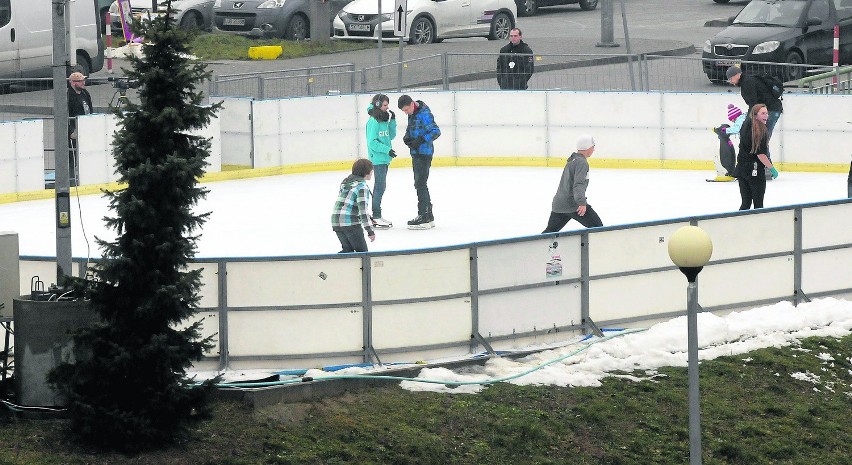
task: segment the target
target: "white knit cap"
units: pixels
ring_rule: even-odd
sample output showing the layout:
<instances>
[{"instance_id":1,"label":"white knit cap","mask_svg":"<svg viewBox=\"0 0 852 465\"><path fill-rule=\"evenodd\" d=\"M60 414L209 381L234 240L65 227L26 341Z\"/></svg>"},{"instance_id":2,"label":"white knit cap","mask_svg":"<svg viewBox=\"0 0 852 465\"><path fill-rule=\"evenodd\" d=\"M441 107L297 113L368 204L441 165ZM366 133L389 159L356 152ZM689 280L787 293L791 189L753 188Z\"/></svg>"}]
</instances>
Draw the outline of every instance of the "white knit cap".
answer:
<instances>
[{"instance_id":1,"label":"white knit cap","mask_svg":"<svg viewBox=\"0 0 852 465\"><path fill-rule=\"evenodd\" d=\"M595 146L595 142L594 137L588 134L584 134L579 137L577 141L577 150L586 150L594 146Z\"/></svg>"}]
</instances>

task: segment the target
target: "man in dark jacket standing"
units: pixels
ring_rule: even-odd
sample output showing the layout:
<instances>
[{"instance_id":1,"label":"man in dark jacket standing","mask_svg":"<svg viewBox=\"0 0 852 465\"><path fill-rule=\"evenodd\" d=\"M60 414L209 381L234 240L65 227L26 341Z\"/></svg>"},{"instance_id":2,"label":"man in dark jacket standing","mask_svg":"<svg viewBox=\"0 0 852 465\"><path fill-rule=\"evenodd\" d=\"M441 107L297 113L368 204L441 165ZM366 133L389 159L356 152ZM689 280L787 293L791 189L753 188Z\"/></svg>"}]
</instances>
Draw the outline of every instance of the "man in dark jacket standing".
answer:
<instances>
[{"instance_id":1,"label":"man in dark jacket standing","mask_svg":"<svg viewBox=\"0 0 852 465\"><path fill-rule=\"evenodd\" d=\"M414 184L418 201L418 216L408 222L408 229L429 229L434 227L434 219L430 194L427 183L434 152L434 141L442 134L435 121L430 109L424 102L419 100L415 101L408 95L402 95L398 100L398 108L408 116L408 123L403 141L410 150L414 179Z\"/></svg>"},{"instance_id":2,"label":"man in dark jacket standing","mask_svg":"<svg viewBox=\"0 0 852 465\"><path fill-rule=\"evenodd\" d=\"M78 126L77 121L77 117L83 115L91 114L93 107L91 97L85 86L85 81L87 77L80 72L76 71L69 75L68 79L69 83L67 91L67 101L69 117L68 122L69 146L69 173L71 185L76 186L78 181L77 170Z\"/></svg>"},{"instance_id":3,"label":"man in dark jacket standing","mask_svg":"<svg viewBox=\"0 0 852 465\"><path fill-rule=\"evenodd\" d=\"M497 78L500 88L504 90L526 90L528 82L534 71L534 61L533 52L527 44L522 39L522 33L520 29L515 28L510 31L510 42L500 49L500 55L497 60Z\"/></svg>"},{"instance_id":4,"label":"man in dark jacket standing","mask_svg":"<svg viewBox=\"0 0 852 465\"><path fill-rule=\"evenodd\" d=\"M759 103L766 105L769 112L769 118L766 125L770 139L771 138L774 127L783 112L783 106L781 101L773 95L769 87L760 77L750 74L743 73L739 67L735 66L728 67L726 76L729 83L741 88L741 95L747 105L749 110L755 105Z\"/></svg>"}]
</instances>

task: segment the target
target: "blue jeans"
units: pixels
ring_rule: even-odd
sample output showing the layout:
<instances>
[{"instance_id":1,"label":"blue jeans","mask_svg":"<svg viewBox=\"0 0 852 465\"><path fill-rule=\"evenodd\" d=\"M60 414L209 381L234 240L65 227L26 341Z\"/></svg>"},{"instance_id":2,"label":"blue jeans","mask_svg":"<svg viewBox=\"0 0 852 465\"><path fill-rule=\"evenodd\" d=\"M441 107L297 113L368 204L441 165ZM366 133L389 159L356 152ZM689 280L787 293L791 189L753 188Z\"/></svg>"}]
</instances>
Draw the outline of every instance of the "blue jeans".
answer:
<instances>
[{"instance_id":1,"label":"blue jeans","mask_svg":"<svg viewBox=\"0 0 852 465\"><path fill-rule=\"evenodd\" d=\"M383 195L386 189L386 182L389 165L383 164L381 165L374 165L374 189L372 199L372 211L374 219L382 217L381 203Z\"/></svg>"},{"instance_id":2,"label":"blue jeans","mask_svg":"<svg viewBox=\"0 0 852 465\"><path fill-rule=\"evenodd\" d=\"M775 111L769 111L769 116L766 124L768 133L768 138L772 138L773 131L776 124L781 115L781 112Z\"/></svg>"},{"instance_id":3,"label":"blue jeans","mask_svg":"<svg viewBox=\"0 0 852 465\"><path fill-rule=\"evenodd\" d=\"M414 178L414 186L416 191L418 202L418 215L421 215L431 210L432 205L427 183L432 160L432 156L412 155L412 163Z\"/></svg>"}]
</instances>

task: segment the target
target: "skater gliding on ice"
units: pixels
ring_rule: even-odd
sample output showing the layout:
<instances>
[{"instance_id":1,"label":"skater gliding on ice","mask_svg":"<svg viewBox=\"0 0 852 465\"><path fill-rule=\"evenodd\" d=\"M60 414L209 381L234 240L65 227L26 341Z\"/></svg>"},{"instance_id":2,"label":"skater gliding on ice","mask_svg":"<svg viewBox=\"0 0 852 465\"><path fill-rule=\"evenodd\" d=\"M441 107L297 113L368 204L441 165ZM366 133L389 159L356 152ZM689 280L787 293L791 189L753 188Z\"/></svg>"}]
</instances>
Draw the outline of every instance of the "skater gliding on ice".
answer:
<instances>
[{"instance_id":1,"label":"skater gliding on ice","mask_svg":"<svg viewBox=\"0 0 852 465\"><path fill-rule=\"evenodd\" d=\"M577 151L570 156L563 171L557 190L552 202L552 209L547 226L542 233L558 232L573 218L587 228L604 226L601 219L592 207L587 203L586 192L589 181L588 177L589 167L587 158L591 157L595 149L595 139L590 135L581 135L577 141Z\"/></svg>"}]
</instances>

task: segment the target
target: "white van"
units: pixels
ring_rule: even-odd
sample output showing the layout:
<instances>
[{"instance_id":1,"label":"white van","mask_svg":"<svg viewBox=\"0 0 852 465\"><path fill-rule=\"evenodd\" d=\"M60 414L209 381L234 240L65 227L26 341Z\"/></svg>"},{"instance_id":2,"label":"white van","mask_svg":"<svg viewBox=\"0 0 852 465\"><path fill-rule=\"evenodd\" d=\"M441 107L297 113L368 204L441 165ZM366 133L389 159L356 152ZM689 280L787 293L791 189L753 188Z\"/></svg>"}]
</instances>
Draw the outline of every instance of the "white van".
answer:
<instances>
[{"instance_id":1,"label":"white van","mask_svg":"<svg viewBox=\"0 0 852 465\"><path fill-rule=\"evenodd\" d=\"M31 78L52 76L53 52L51 0L0 0L0 78ZM75 51L77 68L86 75L102 69L104 61L104 48L96 16L96 0L69 0L75 35L75 46L69 49Z\"/></svg>"}]
</instances>

